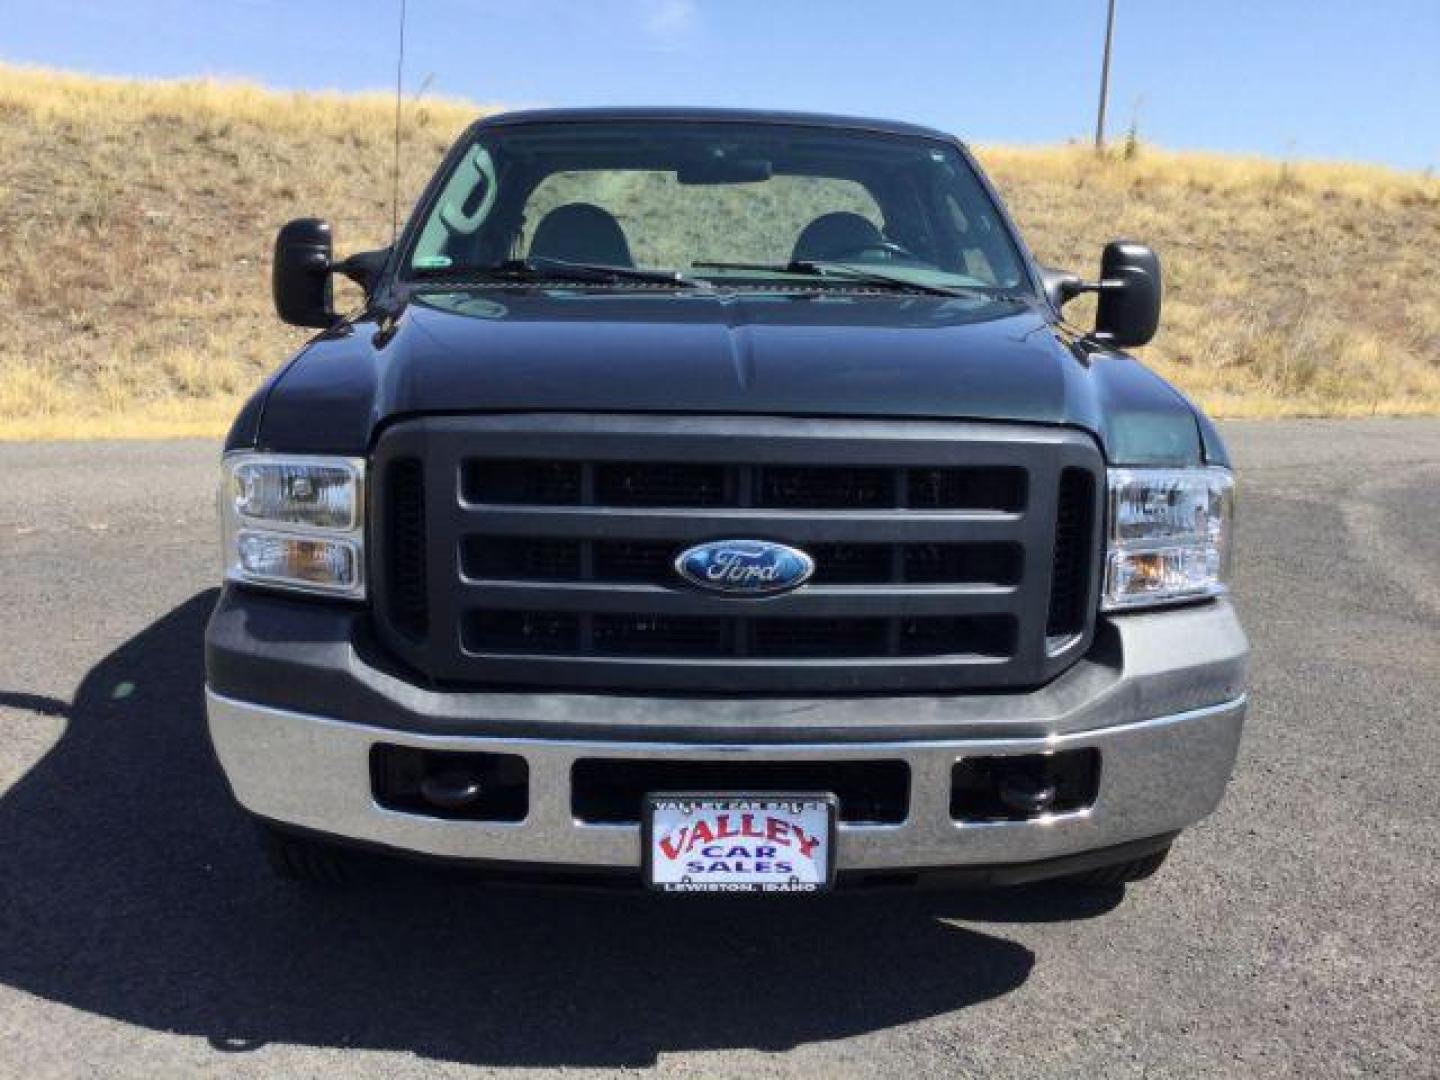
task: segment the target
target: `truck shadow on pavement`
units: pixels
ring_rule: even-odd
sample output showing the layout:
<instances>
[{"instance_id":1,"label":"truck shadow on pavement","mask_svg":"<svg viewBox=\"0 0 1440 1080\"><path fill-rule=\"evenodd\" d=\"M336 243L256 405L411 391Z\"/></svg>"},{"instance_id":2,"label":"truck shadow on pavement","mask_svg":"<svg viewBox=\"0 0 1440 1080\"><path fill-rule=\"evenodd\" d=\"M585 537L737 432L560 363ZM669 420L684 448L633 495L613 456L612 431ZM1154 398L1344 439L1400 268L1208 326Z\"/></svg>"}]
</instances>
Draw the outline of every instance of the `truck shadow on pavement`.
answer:
<instances>
[{"instance_id":1,"label":"truck shadow on pavement","mask_svg":"<svg viewBox=\"0 0 1440 1080\"><path fill-rule=\"evenodd\" d=\"M653 1063L660 1052L732 1048L783 1049L921 1020L1003 995L1025 982L1035 958L1023 945L945 920L1026 922L1089 917L1111 909L1120 898L1034 889L986 895L905 893L855 894L780 903L687 902L646 895L501 889L418 868L354 893L319 894L270 878L243 813L232 802L203 729L201 636L215 593L206 592L177 607L90 670L71 705L18 692L0 694L0 704L68 717L63 737L0 801L0 981L46 999L151 1029L208 1038L217 1050L244 1052L275 1043L401 1051L445 1061L498 1065L632 1066Z\"/></svg>"}]
</instances>

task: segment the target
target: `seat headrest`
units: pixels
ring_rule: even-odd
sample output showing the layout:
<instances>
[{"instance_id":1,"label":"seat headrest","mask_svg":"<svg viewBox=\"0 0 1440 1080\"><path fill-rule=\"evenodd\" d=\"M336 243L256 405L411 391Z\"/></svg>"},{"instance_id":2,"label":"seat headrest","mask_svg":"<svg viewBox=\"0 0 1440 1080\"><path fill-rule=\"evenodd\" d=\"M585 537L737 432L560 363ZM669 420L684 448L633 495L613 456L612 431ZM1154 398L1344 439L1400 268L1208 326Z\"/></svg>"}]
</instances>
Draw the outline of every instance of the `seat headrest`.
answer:
<instances>
[{"instance_id":1,"label":"seat headrest","mask_svg":"<svg viewBox=\"0 0 1440 1080\"><path fill-rule=\"evenodd\" d=\"M547 213L537 227L529 248L529 256L551 258L566 261L628 267L634 265L624 232L614 216L600 207L586 203L571 203L556 208Z\"/></svg>"},{"instance_id":2,"label":"seat headrest","mask_svg":"<svg viewBox=\"0 0 1440 1080\"><path fill-rule=\"evenodd\" d=\"M803 229L796 241L792 255L793 260L800 261L833 259L882 242L883 238L878 228L868 219L859 214L850 212L831 212L816 218Z\"/></svg>"}]
</instances>

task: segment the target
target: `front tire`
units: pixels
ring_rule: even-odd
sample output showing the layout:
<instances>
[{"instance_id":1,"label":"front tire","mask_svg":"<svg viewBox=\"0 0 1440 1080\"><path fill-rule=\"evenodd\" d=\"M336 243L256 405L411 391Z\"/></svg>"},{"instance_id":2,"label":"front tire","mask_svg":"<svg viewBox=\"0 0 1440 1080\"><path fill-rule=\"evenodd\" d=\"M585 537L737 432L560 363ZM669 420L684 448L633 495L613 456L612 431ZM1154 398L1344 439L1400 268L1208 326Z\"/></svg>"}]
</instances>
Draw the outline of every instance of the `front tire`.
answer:
<instances>
[{"instance_id":1,"label":"front tire","mask_svg":"<svg viewBox=\"0 0 1440 1080\"><path fill-rule=\"evenodd\" d=\"M336 889L351 887L360 883L367 877L366 867L359 856L341 846L289 833L268 825L261 825L260 830L262 848L271 871L279 878L321 888Z\"/></svg>"},{"instance_id":2,"label":"front tire","mask_svg":"<svg viewBox=\"0 0 1440 1080\"><path fill-rule=\"evenodd\" d=\"M1138 858L1093 869L1064 879L1066 883L1086 888L1109 888L1146 880L1155 874L1164 864L1172 848L1168 844L1162 848Z\"/></svg>"}]
</instances>

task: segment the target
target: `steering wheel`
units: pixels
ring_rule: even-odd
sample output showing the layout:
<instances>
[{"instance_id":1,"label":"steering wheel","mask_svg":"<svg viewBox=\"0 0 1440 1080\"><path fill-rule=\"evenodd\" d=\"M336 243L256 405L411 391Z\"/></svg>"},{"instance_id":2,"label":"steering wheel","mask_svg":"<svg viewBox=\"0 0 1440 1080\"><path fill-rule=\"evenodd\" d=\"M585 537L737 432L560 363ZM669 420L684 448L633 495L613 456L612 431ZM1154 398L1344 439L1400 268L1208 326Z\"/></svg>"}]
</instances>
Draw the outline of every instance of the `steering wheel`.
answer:
<instances>
[{"instance_id":1,"label":"steering wheel","mask_svg":"<svg viewBox=\"0 0 1440 1080\"><path fill-rule=\"evenodd\" d=\"M874 242L861 245L835 253L831 258L837 261L843 261L873 252L883 253L891 259L903 259L921 261L917 255L902 245L891 240L879 240Z\"/></svg>"}]
</instances>

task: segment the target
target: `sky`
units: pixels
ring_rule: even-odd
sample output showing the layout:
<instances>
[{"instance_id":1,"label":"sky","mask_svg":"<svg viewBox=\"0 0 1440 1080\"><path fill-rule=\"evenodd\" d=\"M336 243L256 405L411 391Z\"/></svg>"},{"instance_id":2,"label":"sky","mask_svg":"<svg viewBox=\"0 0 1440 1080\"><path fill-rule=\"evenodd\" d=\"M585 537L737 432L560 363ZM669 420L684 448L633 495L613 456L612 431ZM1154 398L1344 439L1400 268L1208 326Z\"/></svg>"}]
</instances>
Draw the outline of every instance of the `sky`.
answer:
<instances>
[{"instance_id":1,"label":"sky","mask_svg":"<svg viewBox=\"0 0 1440 1080\"><path fill-rule=\"evenodd\" d=\"M1093 137L1106 0L408 0L405 91L517 106L621 104L764 107L876 116L933 125L980 144L1052 143ZM1440 0L1118 0L1109 116L1111 134L1119 137L1134 123L1142 139L1168 147L1209 149L1280 157L1367 160L1409 169L1440 169ZM108 74L149 77L222 76L296 89L394 89L399 0L0 0L0 59Z\"/></svg>"}]
</instances>

